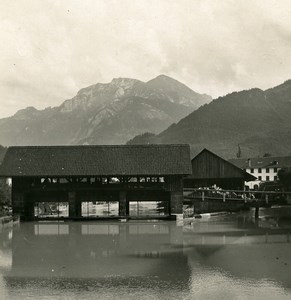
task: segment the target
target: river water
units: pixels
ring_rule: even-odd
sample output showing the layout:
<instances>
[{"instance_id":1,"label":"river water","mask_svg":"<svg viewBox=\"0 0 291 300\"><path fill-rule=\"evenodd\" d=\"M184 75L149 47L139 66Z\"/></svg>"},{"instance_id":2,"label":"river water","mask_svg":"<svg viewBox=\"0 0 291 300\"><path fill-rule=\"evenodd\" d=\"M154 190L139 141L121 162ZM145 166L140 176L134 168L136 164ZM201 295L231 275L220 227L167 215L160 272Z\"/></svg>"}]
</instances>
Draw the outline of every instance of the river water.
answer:
<instances>
[{"instance_id":1,"label":"river water","mask_svg":"<svg viewBox=\"0 0 291 300\"><path fill-rule=\"evenodd\" d=\"M170 299L291 299L291 222L274 211L266 210L261 212L261 220L255 221L252 217L253 212L189 220L183 222L167 221L91 222L35 222L3 225L0 229L0 299L48 299Z\"/></svg>"}]
</instances>

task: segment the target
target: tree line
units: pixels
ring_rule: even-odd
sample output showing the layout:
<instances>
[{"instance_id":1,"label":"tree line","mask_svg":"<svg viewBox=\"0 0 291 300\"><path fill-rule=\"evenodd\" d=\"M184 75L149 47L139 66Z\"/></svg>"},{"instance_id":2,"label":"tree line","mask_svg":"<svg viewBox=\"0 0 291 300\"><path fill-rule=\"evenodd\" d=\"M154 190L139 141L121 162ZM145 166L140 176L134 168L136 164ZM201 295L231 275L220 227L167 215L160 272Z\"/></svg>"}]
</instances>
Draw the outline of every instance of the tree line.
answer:
<instances>
[{"instance_id":1,"label":"tree line","mask_svg":"<svg viewBox=\"0 0 291 300\"><path fill-rule=\"evenodd\" d=\"M8 185L5 179L0 178L0 215L4 215L7 214L8 208L10 207L11 203L11 186ZM7 149L8 148L0 145L0 164L1 164Z\"/></svg>"}]
</instances>

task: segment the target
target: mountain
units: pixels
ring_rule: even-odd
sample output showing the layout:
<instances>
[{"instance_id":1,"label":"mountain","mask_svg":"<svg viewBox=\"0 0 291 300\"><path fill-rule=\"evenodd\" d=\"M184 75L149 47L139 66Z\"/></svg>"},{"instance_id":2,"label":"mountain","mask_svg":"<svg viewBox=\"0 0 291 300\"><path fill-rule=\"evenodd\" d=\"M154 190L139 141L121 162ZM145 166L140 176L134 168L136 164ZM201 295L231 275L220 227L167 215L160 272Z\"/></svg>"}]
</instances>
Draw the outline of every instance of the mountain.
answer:
<instances>
[{"instance_id":1,"label":"mountain","mask_svg":"<svg viewBox=\"0 0 291 300\"><path fill-rule=\"evenodd\" d=\"M235 92L222 97L217 98L210 103L202 106L197 110L191 113L176 124L173 124L158 135L149 133L138 136L128 142L130 144L157 143L190 143L193 156L205 147L214 151L227 158L235 157L238 150L239 143L243 157L249 157L261 155L265 153L270 153L273 155L291 155L291 79L278 86L264 91L257 88L239 92Z\"/></svg>"},{"instance_id":2,"label":"mountain","mask_svg":"<svg viewBox=\"0 0 291 300\"><path fill-rule=\"evenodd\" d=\"M137 135L149 131L157 133L165 129L171 124L179 120L202 105L211 101L211 96L198 94L183 84L165 75L161 75L147 82L143 82L135 79L125 78L116 78L107 84L98 83L82 89L71 99L64 101L60 106L41 110L30 107L19 111L11 117L0 119L0 145L41 145L74 144L122 144Z\"/></svg>"}]
</instances>

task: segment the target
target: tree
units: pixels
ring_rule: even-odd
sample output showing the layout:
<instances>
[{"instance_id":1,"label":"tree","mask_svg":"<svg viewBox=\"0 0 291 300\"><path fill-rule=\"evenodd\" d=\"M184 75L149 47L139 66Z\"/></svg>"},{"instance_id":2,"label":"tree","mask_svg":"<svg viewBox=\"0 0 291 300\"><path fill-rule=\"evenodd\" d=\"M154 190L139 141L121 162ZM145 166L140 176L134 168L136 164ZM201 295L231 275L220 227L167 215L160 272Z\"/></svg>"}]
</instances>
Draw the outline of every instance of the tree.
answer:
<instances>
[{"instance_id":1,"label":"tree","mask_svg":"<svg viewBox=\"0 0 291 300\"><path fill-rule=\"evenodd\" d=\"M278 177L280 182L284 188L285 189L291 188L291 168L283 168L278 171Z\"/></svg>"},{"instance_id":2,"label":"tree","mask_svg":"<svg viewBox=\"0 0 291 300\"><path fill-rule=\"evenodd\" d=\"M5 210L5 205L6 207L11 205L11 187L7 184L5 179L0 179L0 212Z\"/></svg>"},{"instance_id":3,"label":"tree","mask_svg":"<svg viewBox=\"0 0 291 300\"><path fill-rule=\"evenodd\" d=\"M236 158L241 158L242 154L241 149L239 143L238 146L238 151L236 156L238 157Z\"/></svg>"},{"instance_id":4,"label":"tree","mask_svg":"<svg viewBox=\"0 0 291 300\"><path fill-rule=\"evenodd\" d=\"M149 144L154 144L155 142L156 134L149 132L147 132L136 136L132 139L127 142L126 144L129 145Z\"/></svg>"}]
</instances>

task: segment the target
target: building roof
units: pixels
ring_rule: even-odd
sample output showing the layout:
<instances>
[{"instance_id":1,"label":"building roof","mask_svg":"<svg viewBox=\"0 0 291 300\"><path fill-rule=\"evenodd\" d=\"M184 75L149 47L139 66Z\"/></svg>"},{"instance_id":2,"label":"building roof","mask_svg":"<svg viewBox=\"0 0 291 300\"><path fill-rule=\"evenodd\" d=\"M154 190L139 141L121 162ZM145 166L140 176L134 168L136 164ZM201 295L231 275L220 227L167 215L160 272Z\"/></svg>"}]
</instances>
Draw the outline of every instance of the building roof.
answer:
<instances>
[{"instance_id":1,"label":"building roof","mask_svg":"<svg viewBox=\"0 0 291 300\"><path fill-rule=\"evenodd\" d=\"M115 145L113 146L21 146L8 148L2 164L0 167L0 177L31 176L96 176L109 175L113 176L122 175L184 175L191 174L190 153L189 145Z\"/></svg>"},{"instance_id":2,"label":"building roof","mask_svg":"<svg viewBox=\"0 0 291 300\"><path fill-rule=\"evenodd\" d=\"M240 168L235 165L212 152L207 149L203 149L202 151L191 160L192 168L192 173L191 178L200 179L235 179L239 178L245 181L251 181L256 180L256 177L246 172Z\"/></svg>"},{"instance_id":3,"label":"building roof","mask_svg":"<svg viewBox=\"0 0 291 300\"><path fill-rule=\"evenodd\" d=\"M228 161L243 169L252 168L272 168L277 167L275 168L291 167L291 156L284 156L280 157L267 157L247 158L232 159Z\"/></svg>"}]
</instances>

